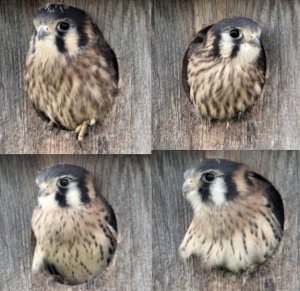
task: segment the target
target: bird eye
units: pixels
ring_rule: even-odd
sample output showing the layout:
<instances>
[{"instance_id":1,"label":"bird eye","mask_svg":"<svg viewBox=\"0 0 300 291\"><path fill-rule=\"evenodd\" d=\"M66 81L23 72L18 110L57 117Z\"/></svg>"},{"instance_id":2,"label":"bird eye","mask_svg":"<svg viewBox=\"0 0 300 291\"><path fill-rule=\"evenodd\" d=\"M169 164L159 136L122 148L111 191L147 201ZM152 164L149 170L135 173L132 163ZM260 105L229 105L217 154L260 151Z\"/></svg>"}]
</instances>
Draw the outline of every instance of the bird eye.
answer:
<instances>
[{"instance_id":1,"label":"bird eye","mask_svg":"<svg viewBox=\"0 0 300 291\"><path fill-rule=\"evenodd\" d=\"M237 39L241 37L241 34L239 30L235 28L232 28L229 32L229 34L232 38Z\"/></svg>"},{"instance_id":2,"label":"bird eye","mask_svg":"<svg viewBox=\"0 0 300 291\"><path fill-rule=\"evenodd\" d=\"M59 179L58 182L58 186L63 187L61 188L66 188L69 184L69 180L65 178L61 178L63 179Z\"/></svg>"},{"instance_id":3,"label":"bird eye","mask_svg":"<svg viewBox=\"0 0 300 291\"><path fill-rule=\"evenodd\" d=\"M214 173L210 172L206 173L204 173L201 178L203 182L207 183L211 183L216 177Z\"/></svg>"},{"instance_id":4,"label":"bird eye","mask_svg":"<svg viewBox=\"0 0 300 291\"><path fill-rule=\"evenodd\" d=\"M59 24L58 22L57 29L57 30L61 32L65 32L70 28L70 24L67 22L60 22Z\"/></svg>"}]
</instances>

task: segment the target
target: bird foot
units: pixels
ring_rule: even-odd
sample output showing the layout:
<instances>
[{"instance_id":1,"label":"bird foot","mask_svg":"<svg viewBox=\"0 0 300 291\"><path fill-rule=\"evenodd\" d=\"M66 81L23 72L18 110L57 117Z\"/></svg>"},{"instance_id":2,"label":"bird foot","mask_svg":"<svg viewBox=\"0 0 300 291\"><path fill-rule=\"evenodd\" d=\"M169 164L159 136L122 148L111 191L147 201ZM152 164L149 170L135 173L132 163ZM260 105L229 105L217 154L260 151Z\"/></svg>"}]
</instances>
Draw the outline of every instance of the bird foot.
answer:
<instances>
[{"instance_id":1,"label":"bird foot","mask_svg":"<svg viewBox=\"0 0 300 291\"><path fill-rule=\"evenodd\" d=\"M88 133L88 127L96 124L96 119L90 119L92 120L85 121L76 128L75 131L77 134L77 140L80 142L82 142L84 138Z\"/></svg>"}]
</instances>

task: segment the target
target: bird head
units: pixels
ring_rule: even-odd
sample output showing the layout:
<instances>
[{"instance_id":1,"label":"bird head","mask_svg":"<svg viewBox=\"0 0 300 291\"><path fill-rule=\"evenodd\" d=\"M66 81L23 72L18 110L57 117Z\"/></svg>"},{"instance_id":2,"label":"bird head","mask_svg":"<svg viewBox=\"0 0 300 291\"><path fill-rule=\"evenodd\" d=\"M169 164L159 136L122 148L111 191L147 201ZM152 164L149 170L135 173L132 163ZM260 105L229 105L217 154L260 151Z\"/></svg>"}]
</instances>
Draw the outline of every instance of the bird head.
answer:
<instances>
[{"instance_id":1,"label":"bird head","mask_svg":"<svg viewBox=\"0 0 300 291\"><path fill-rule=\"evenodd\" d=\"M242 177L239 173L242 168L243 170L243 165L232 161L217 159L208 159L201 162L196 166L186 171L184 175L185 182L182 187L183 194L191 204L195 211L204 206L213 207L221 207L226 206L228 202L236 198L239 194L238 190L241 190L241 180L237 183L236 179Z\"/></svg>"},{"instance_id":2,"label":"bird head","mask_svg":"<svg viewBox=\"0 0 300 291\"><path fill-rule=\"evenodd\" d=\"M39 174L36 178L36 183L39 188L39 205L46 210L61 208L77 208L92 201L95 197L95 191L92 177L88 171L81 167L72 165L60 164L48 168Z\"/></svg>"},{"instance_id":3,"label":"bird head","mask_svg":"<svg viewBox=\"0 0 300 291\"><path fill-rule=\"evenodd\" d=\"M227 18L217 23L210 28L207 36L209 41L211 40L213 47L213 56L232 61L241 64L250 64L255 62L258 58L260 54L262 49L261 44L261 29L257 23L250 19L242 17L236 17L234 18Z\"/></svg>"},{"instance_id":4,"label":"bird head","mask_svg":"<svg viewBox=\"0 0 300 291\"><path fill-rule=\"evenodd\" d=\"M60 53L72 55L78 53L81 49L89 44L93 39L95 34L98 29L92 22L91 18L87 15L85 11L73 7L60 4L50 4L38 10L34 17L34 24L36 31L35 40L36 46L40 46L44 50L48 52L52 49L56 54Z\"/></svg>"}]
</instances>

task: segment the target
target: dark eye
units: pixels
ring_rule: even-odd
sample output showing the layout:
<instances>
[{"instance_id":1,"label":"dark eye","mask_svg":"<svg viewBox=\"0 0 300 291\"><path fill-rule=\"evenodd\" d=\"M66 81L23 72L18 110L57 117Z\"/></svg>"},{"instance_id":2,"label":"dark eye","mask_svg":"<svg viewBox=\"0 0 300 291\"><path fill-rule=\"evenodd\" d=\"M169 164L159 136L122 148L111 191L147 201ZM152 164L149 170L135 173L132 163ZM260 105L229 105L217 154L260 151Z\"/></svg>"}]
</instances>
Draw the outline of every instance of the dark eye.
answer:
<instances>
[{"instance_id":1,"label":"dark eye","mask_svg":"<svg viewBox=\"0 0 300 291\"><path fill-rule=\"evenodd\" d=\"M210 172L206 173L204 173L201 178L203 182L207 183L211 183L215 178L216 177L214 173Z\"/></svg>"},{"instance_id":2,"label":"dark eye","mask_svg":"<svg viewBox=\"0 0 300 291\"><path fill-rule=\"evenodd\" d=\"M229 32L229 34L232 38L237 39L241 36L241 34L239 30L235 28L232 28Z\"/></svg>"},{"instance_id":3,"label":"dark eye","mask_svg":"<svg viewBox=\"0 0 300 291\"><path fill-rule=\"evenodd\" d=\"M57 30L61 32L65 32L70 28L70 24L67 22L60 22L59 24L58 22L57 29Z\"/></svg>"},{"instance_id":4,"label":"dark eye","mask_svg":"<svg viewBox=\"0 0 300 291\"><path fill-rule=\"evenodd\" d=\"M61 188L66 188L69 184L69 180L65 178L61 178L63 179L59 179L58 182L58 186L63 187Z\"/></svg>"}]
</instances>

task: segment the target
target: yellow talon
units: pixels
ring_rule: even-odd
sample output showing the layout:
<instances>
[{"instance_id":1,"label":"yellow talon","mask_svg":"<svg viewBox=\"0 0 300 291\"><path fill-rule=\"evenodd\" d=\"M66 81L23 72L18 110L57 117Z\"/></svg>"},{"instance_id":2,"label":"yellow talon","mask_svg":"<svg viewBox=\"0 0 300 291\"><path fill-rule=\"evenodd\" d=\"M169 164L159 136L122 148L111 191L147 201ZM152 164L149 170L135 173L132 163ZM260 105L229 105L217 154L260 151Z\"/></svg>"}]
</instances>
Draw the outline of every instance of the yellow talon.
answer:
<instances>
[{"instance_id":1,"label":"yellow talon","mask_svg":"<svg viewBox=\"0 0 300 291\"><path fill-rule=\"evenodd\" d=\"M92 119L88 121L84 121L81 125L77 126L75 130L78 135L77 139L79 142L83 141L83 140L87 133L89 125L90 126L92 126L96 124L96 119Z\"/></svg>"},{"instance_id":2,"label":"yellow talon","mask_svg":"<svg viewBox=\"0 0 300 291\"><path fill-rule=\"evenodd\" d=\"M91 119L89 125L92 126L96 124L96 119Z\"/></svg>"},{"instance_id":3,"label":"yellow talon","mask_svg":"<svg viewBox=\"0 0 300 291\"><path fill-rule=\"evenodd\" d=\"M82 125L78 125L75 130L77 133L80 132Z\"/></svg>"}]
</instances>

